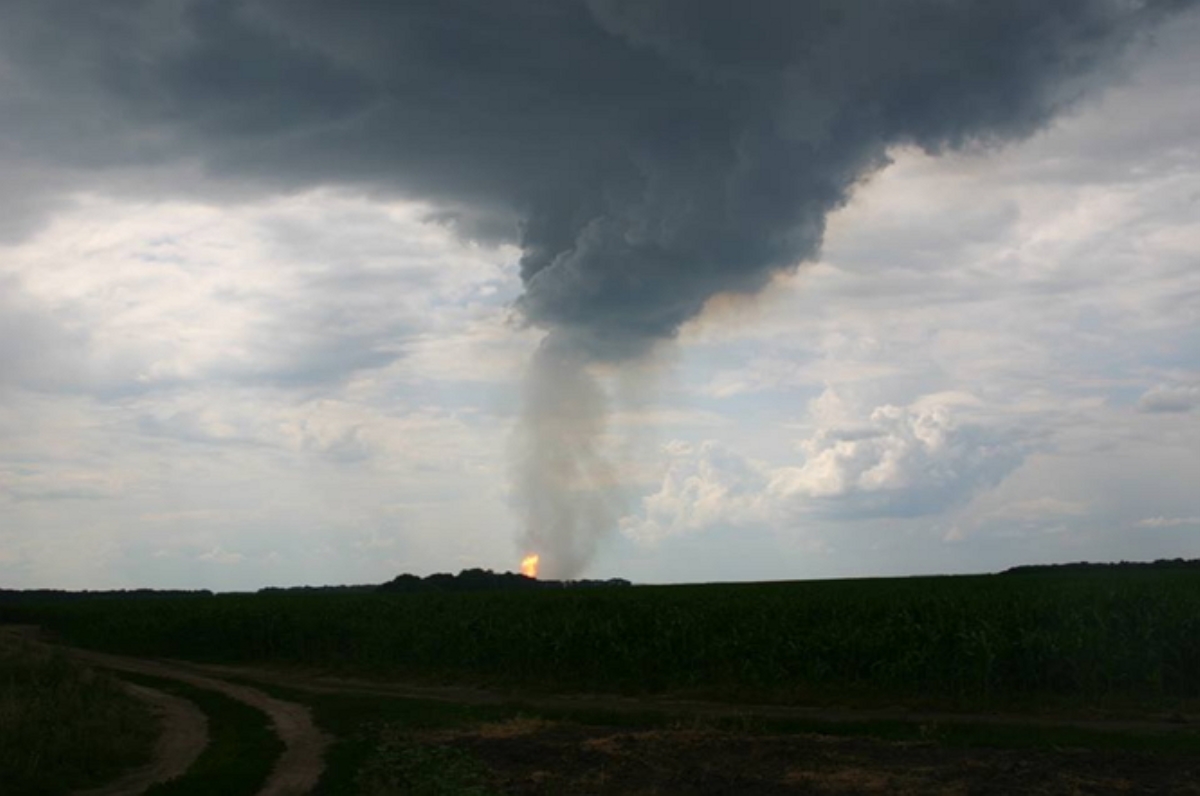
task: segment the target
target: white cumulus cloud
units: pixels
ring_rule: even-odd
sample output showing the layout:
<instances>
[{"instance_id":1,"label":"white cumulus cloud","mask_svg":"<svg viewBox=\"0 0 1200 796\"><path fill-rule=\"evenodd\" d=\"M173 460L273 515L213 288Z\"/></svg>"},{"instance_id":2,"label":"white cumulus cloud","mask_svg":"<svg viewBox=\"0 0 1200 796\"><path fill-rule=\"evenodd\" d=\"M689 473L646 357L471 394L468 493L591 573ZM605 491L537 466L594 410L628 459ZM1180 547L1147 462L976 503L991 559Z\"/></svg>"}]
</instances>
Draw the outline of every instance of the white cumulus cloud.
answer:
<instances>
[{"instance_id":1,"label":"white cumulus cloud","mask_svg":"<svg viewBox=\"0 0 1200 796\"><path fill-rule=\"evenodd\" d=\"M761 521L771 513L767 491L771 474L766 466L748 459L712 439L696 445L675 441L664 447L669 463L659 491L642 498L642 516L627 516L621 519L621 529L627 535L640 541L651 542L667 537L724 525L740 525Z\"/></svg>"},{"instance_id":2,"label":"white cumulus cloud","mask_svg":"<svg viewBox=\"0 0 1200 796\"><path fill-rule=\"evenodd\" d=\"M641 514L622 519L622 530L631 537L645 542L715 527L766 523L781 527L806 514L836 518L932 515L969 500L973 495L1000 482L1022 462L1028 446L1024 438L999 422L972 418L972 405L978 403L970 396L959 393L929 396L907 406L883 405L857 417L829 391L812 403L810 414L818 422L814 431L797 446L804 459L800 464L772 466L743 456L714 440L697 445L675 442L664 449L669 462L659 490L643 498Z\"/></svg>"}]
</instances>

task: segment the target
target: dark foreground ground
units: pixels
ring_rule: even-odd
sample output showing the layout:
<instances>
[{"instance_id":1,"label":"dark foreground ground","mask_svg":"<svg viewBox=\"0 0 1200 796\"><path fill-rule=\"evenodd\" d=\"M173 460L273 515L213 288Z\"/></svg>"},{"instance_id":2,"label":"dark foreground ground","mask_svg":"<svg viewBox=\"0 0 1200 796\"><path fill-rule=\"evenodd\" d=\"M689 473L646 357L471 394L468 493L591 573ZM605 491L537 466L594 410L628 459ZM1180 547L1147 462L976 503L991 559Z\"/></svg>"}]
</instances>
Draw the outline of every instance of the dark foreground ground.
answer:
<instances>
[{"instance_id":1,"label":"dark foreground ground","mask_svg":"<svg viewBox=\"0 0 1200 796\"><path fill-rule=\"evenodd\" d=\"M820 735L752 735L699 729L629 730L521 721L426 737L424 742L445 744L480 762L487 772L486 781L502 794L690 794L712 796L728 794L879 793L970 794L1057 794L1200 793L1197 768L1192 757L1074 749L1022 750L986 748L953 748L934 742L899 742Z\"/></svg>"},{"instance_id":2,"label":"dark foreground ground","mask_svg":"<svg viewBox=\"0 0 1200 796\"><path fill-rule=\"evenodd\" d=\"M197 705L207 718L207 745L174 781L152 786L147 778L124 777L136 787L114 786L91 791L106 796L212 794L324 794L474 796L494 794L689 794L702 795L907 793L952 794L1200 794L1200 730L1185 716L1150 714L1107 719L1074 715L920 714L901 711L884 719L878 711L784 709L602 697L582 698L352 680L303 670L189 664L91 652L29 639L32 628L2 634L56 649L94 669L108 671L141 689L156 689ZM69 792L29 788L12 796Z\"/></svg>"},{"instance_id":3,"label":"dark foreground ground","mask_svg":"<svg viewBox=\"0 0 1200 796\"><path fill-rule=\"evenodd\" d=\"M172 735L167 704L189 703L205 720L204 745L166 767L176 779L141 790L106 787L100 766L77 766L80 788L101 786L103 795L200 796L387 795L906 793L1005 794L1200 793L1200 568L1168 561L1151 567L1019 572L994 576L656 587L398 593L345 590L251 594L11 594L0 600L0 623L25 624L0 634L29 647L20 661L72 660L132 686L103 688L114 716L138 713L119 702L122 692L158 714L159 743ZM14 759L36 774L51 748L78 748L89 721L39 723L40 710L25 687L0 689L0 795L63 796L70 787L13 791L3 761ZM94 680L76 668L22 664L12 670L51 691L64 709L91 704ZM11 707L42 733L3 733ZM174 734L189 737L179 708ZM131 783L159 778L148 769ZM149 757L153 725L141 750Z\"/></svg>"}]
</instances>

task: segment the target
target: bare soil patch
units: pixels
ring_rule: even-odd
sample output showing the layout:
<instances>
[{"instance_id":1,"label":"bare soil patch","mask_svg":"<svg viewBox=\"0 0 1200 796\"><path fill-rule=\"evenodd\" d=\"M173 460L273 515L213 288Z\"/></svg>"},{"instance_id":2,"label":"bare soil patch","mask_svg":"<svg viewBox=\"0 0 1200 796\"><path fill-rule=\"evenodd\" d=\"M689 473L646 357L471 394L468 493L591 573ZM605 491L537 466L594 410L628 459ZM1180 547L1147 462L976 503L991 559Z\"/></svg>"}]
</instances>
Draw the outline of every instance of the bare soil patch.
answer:
<instances>
[{"instance_id":1,"label":"bare soil patch","mask_svg":"<svg viewBox=\"0 0 1200 796\"><path fill-rule=\"evenodd\" d=\"M765 796L777 794L1059 794L1200 794L1200 766L1191 758L1062 749L1035 750L955 749L928 743L903 743L813 735L761 736L705 730L634 731L563 724L532 723L498 732L495 727L462 732L424 734L419 742L453 747L481 761L491 773L493 787L504 794L574 794L604 796L675 794L682 796Z\"/></svg>"}]
</instances>

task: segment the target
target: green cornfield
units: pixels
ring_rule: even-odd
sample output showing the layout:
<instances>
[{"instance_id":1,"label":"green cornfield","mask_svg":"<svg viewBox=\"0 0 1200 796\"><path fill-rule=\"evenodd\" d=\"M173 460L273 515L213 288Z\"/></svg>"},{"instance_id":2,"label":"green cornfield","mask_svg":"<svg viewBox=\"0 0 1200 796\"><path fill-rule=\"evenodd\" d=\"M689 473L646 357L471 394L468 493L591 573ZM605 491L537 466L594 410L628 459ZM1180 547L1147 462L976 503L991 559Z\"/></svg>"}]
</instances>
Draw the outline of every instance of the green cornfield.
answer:
<instances>
[{"instance_id":1,"label":"green cornfield","mask_svg":"<svg viewBox=\"0 0 1200 796\"><path fill-rule=\"evenodd\" d=\"M451 594L271 593L7 606L8 619L39 623L74 643L132 654L224 662L300 664L338 671L430 681L622 693L674 693L794 701L861 695L984 701L1055 696L1086 702L1110 698L1188 698L1200 696L1200 573L1159 570L676 586Z\"/></svg>"}]
</instances>

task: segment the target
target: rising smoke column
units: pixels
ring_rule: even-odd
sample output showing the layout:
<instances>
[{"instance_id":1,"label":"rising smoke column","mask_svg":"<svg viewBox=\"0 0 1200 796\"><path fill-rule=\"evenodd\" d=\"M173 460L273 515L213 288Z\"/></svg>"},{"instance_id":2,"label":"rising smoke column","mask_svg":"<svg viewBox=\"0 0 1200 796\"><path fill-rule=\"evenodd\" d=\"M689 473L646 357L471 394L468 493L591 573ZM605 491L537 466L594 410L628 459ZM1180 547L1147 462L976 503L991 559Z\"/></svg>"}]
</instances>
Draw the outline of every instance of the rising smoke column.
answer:
<instances>
[{"instance_id":1,"label":"rising smoke column","mask_svg":"<svg viewBox=\"0 0 1200 796\"><path fill-rule=\"evenodd\" d=\"M200 168L204 179L176 180L174 192L270 193L319 185L354 185L435 202L465 236L517 238L522 248L520 313L549 334L530 369L516 480L527 529L522 544L544 548L548 575L576 576L614 520L613 473L599 454L605 405L588 369L638 360L721 293L753 294L774 276L818 255L827 215L847 201L856 185L887 164L889 148L906 144L931 152L1014 141L1035 132L1117 70L1124 53L1163 20L1196 7L1197 0L503 0L108 0L9 0L0 7L0 141L0 163L9 175L54 173L66 192L136 163ZM25 230L54 187L43 179L21 191L30 205L10 212ZM170 179L158 173L147 189L161 195ZM137 173L124 189L137 191Z\"/></svg>"},{"instance_id":2,"label":"rising smoke column","mask_svg":"<svg viewBox=\"0 0 1200 796\"><path fill-rule=\"evenodd\" d=\"M541 574L552 578L575 577L583 571L604 536L616 526L620 511L615 468L599 447L606 417L606 398L596 379L587 370L588 361L570 346L563 346L552 332L535 352L525 380L522 411L517 430L518 449L515 460L515 495L520 513L522 550L538 553L542 563Z\"/></svg>"}]
</instances>

